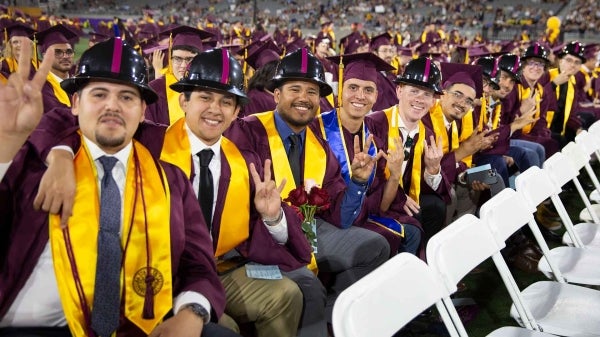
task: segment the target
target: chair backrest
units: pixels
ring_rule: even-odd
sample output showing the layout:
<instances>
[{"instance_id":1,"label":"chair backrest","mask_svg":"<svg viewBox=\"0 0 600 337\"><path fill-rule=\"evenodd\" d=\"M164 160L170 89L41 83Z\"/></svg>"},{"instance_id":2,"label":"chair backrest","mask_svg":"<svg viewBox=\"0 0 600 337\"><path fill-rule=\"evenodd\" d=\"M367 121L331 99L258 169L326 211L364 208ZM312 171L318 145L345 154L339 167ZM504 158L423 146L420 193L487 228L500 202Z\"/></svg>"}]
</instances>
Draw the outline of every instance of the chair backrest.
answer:
<instances>
[{"instance_id":1,"label":"chair backrest","mask_svg":"<svg viewBox=\"0 0 600 337\"><path fill-rule=\"evenodd\" d=\"M531 207L531 212L535 211L536 207L542 202L553 195L561 192L561 188L557 186L546 171L536 166L533 166L528 169L517 176L515 182L516 190L521 192Z\"/></svg>"},{"instance_id":2,"label":"chair backrest","mask_svg":"<svg viewBox=\"0 0 600 337\"><path fill-rule=\"evenodd\" d=\"M595 151L600 150L600 139L599 137L584 130L579 133L575 138L576 143L582 145L583 149L588 156L591 156Z\"/></svg>"},{"instance_id":3,"label":"chair backrest","mask_svg":"<svg viewBox=\"0 0 600 337\"><path fill-rule=\"evenodd\" d=\"M595 122L588 128L588 132L599 137L600 137L600 120L599 120Z\"/></svg>"},{"instance_id":4,"label":"chair backrest","mask_svg":"<svg viewBox=\"0 0 600 337\"><path fill-rule=\"evenodd\" d=\"M466 214L450 224L434 235L428 242L426 249L426 253L428 264L439 273L447 289L455 293L457 284L465 275L493 254L498 251L497 244L492 236L492 234L481 222L478 218L470 214Z\"/></svg>"},{"instance_id":5,"label":"chair backrest","mask_svg":"<svg viewBox=\"0 0 600 337\"><path fill-rule=\"evenodd\" d=\"M441 306L441 298L449 294L444 288L437 276L425 263L412 254L402 253L395 256L379 267L343 291L338 297L334 305L332 321L336 337L381 336L391 336L419 314L437 302ZM453 326L444 320L452 337L458 335Z\"/></svg>"},{"instance_id":6,"label":"chair backrest","mask_svg":"<svg viewBox=\"0 0 600 337\"><path fill-rule=\"evenodd\" d=\"M480 209L480 218L489 224L494 231L493 235L499 246L503 247L507 239L514 233L533 219L533 211L528 203L521 194L509 188L505 189L483 204Z\"/></svg>"},{"instance_id":7,"label":"chair backrest","mask_svg":"<svg viewBox=\"0 0 600 337\"><path fill-rule=\"evenodd\" d=\"M571 163L578 171L582 168L588 163L590 159L590 155L584 149L582 144L573 142L570 142L562 148L561 153L565 154L569 159Z\"/></svg>"},{"instance_id":8,"label":"chair backrest","mask_svg":"<svg viewBox=\"0 0 600 337\"><path fill-rule=\"evenodd\" d=\"M557 152L545 161L542 168L546 169L550 176L557 186L561 186L561 187L571 180L577 177L579 173L579 169L575 167L575 165L571 163L567 155L560 152Z\"/></svg>"}]
</instances>

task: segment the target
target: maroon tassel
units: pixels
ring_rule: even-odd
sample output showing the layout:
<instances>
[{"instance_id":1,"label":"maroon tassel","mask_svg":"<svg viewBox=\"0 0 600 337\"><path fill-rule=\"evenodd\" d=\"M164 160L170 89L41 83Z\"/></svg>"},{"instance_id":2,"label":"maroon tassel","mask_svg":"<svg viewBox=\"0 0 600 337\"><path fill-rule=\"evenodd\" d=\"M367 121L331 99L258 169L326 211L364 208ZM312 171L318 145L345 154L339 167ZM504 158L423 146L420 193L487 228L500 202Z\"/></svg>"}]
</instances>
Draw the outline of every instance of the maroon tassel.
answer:
<instances>
[{"instance_id":1,"label":"maroon tassel","mask_svg":"<svg viewBox=\"0 0 600 337\"><path fill-rule=\"evenodd\" d=\"M147 274L145 280L146 287L145 291L145 295L143 311L143 319L154 319L154 296L153 289L152 285L154 280L154 277L151 272L151 268L147 265Z\"/></svg>"}]
</instances>

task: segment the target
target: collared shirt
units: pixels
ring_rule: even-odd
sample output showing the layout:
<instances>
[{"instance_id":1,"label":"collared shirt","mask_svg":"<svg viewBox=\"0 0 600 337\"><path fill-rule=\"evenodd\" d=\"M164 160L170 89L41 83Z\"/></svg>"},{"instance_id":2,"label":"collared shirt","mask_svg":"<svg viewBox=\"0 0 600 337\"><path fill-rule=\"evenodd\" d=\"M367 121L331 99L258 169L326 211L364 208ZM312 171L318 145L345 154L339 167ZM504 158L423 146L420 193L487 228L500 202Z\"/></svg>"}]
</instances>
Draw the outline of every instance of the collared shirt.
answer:
<instances>
[{"instance_id":1,"label":"collared shirt","mask_svg":"<svg viewBox=\"0 0 600 337\"><path fill-rule=\"evenodd\" d=\"M214 189L213 194L214 198L213 201L212 214L214 215L218 193L219 183L221 175L221 136L214 145L208 146L203 142L191 131L186 122L185 127L190 144L194 170L194 178L192 183L196 197L198 198L199 192L200 168L200 160L198 155L196 154L205 149L210 148L214 154L209 164L209 168L213 178L213 185ZM284 244L288 241L287 221L284 215L278 225L271 226L264 224L275 241L280 244Z\"/></svg>"},{"instance_id":2,"label":"collared shirt","mask_svg":"<svg viewBox=\"0 0 600 337\"><path fill-rule=\"evenodd\" d=\"M399 131L400 131L403 141L403 146L408 138L409 137L414 138L420 129L417 127L411 130L409 130L404 121L403 118L398 118ZM424 172L424 179L426 184L431 187L434 191L438 189L442 179L441 172L441 167L437 174L433 175L429 174L426 169ZM408 161L405 157L405 160L402 165L402 171L405 172ZM412 148L408 148L407 151L412 152ZM420 136L424 139L425 137L425 135ZM422 140L420 141L426 141Z\"/></svg>"},{"instance_id":3,"label":"collared shirt","mask_svg":"<svg viewBox=\"0 0 600 337\"><path fill-rule=\"evenodd\" d=\"M363 186L356 183L351 179L348 185L341 203L340 209L341 211L341 228L349 228L359 214L361 210L362 203L365 197L368 186L366 185ZM275 109L274 115L275 125L286 149L286 153L289 152L289 148L291 144L288 137L294 133L284 120ZM306 129L303 129L299 134L302 140L300 149L302 152L306 136Z\"/></svg>"}]
</instances>

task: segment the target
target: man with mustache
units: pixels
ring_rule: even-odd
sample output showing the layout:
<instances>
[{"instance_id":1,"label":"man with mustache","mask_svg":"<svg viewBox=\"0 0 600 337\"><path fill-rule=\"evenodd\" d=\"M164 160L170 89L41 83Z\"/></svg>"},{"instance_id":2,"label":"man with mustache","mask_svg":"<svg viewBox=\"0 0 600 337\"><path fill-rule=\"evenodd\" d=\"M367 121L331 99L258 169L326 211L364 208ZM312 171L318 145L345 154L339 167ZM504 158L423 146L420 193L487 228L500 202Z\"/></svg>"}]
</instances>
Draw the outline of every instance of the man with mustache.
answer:
<instances>
[{"instance_id":1,"label":"man with mustache","mask_svg":"<svg viewBox=\"0 0 600 337\"><path fill-rule=\"evenodd\" d=\"M208 232L192 188L184 174L174 166L155 160L149 150L131 138L144 118L145 105L156 100L156 95L147 85L147 69L142 57L119 39L113 38L87 50L82 56L79 74L62 82L60 87L73 96L72 112L79 120L81 148L74 157L77 186L72 213L65 228L57 216L33 209L32 199L46 167L31 142L20 148L42 114L42 102L39 90L52 64L54 49L49 49L39 73L28 83L28 67L20 68L0 91L0 101L9 108L3 110L3 124L0 134L4 146L0 152L0 169L1 227L5 234L0 255L3 282L0 286L0 336L110 336L114 334L126 336L236 336L231 332L213 323L222 313L225 301L224 292L216 273ZM30 53L24 52L19 61L29 59ZM166 319L171 309L174 315Z\"/></svg>"},{"instance_id":2,"label":"man with mustache","mask_svg":"<svg viewBox=\"0 0 600 337\"><path fill-rule=\"evenodd\" d=\"M348 186L341 175L339 163L326 142L314 134L308 126L316 116L320 98L330 94L333 90L325 81L323 65L305 47L287 55L280 61L275 75L266 88L273 92L277 106L275 110L244 117L238 125L233 125L226 134L239 146L248 146L261 156L261 160L271 160L274 179L278 186L286 181L280 197L286 198L291 190L297 187L316 184L327 192L331 206L326 211L318 213L316 233L318 250L315 254L316 262L319 272L331 275L331 283L326 287L307 269L283 273L297 282L303 293L305 306L299 332L299 336L327 336L326 322L331 320L331 309L340 292L384 262L389 257L389 246L383 237L366 229L353 226L355 219L361 212L369 177L380 155L372 156L368 153L368 143L361 152L358 142L354 143L355 155L351 160L352 175Z\"/></svg>"},{"instance_id":3,"label":"man with mustache","mask_svg":"<svg viewBox=\"0 0 600 337\"><path fill-rule=\"evenodd\" d=\"M60 82L70 77L69 73L73 66L74 52L73 47L69 41L77 37L77 35L69 29L61 24L58 24L36 34L35 35L38 45L39 52L43 55L51 46L54 48L55 58L49 75L42 91L44 102L44 111L46 112L56 107L71 107L70 97L60 86Z\"/></svg>"}]
</instances>

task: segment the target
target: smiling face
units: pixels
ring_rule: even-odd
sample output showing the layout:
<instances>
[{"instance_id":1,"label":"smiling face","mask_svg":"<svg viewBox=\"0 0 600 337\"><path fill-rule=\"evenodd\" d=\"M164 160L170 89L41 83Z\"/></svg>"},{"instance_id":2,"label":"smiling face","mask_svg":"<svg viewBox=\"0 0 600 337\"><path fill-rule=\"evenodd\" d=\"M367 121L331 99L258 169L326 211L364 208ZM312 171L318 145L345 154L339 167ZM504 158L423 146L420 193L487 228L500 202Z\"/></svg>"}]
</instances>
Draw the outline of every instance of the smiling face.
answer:
<instances>
[{"instance_id":1,"label":"smiling face","mask_svg":"<svg viewBox=\"0 0 600 337\"><path fill-rule=\"evenodd\" d=\"M505 98L513 89L515 85L515 81L511 74L504 70L501 70L499 85L500 89L493 92L493 96L500 99Z\"/></svg>"},{"instance_id":2,"label":"smiling face","mask_svg":"<svg viewBox=\"0 0 600 337\"><path fill-rule=\"evenodd\" d=\"M450 121L459 121L465 116L467 112L471 110L473 106L476 94L475 89L463 83L456 83L445 89L445 94L440 97L440 103L445 117Z\"/></svg>"},{"instance_id":3,"label":"smiling face","mask_svg":"<svg viewBox=\"0 0 600 337\"><path fill-rule=\"evenodd\" d=\"M140 123L144 120L144 112L147 104L142 100L139 89L132 85L109 82L92 81L73 95L72 113L78 117L80 129L85 136L107 153L112 154L117 152L126 146L131 140Z\"/></svg>"},{"instance_id":4,"label":"smiling face","mask_svg":"<svg viewBox=\"0 0 600 337\"><path fill-rule=\"evenodd\" d=\"M319 86L315 83L308 81L298 81L290 80L274 90L274 99L277 106L276 108L279 114L282 118L290 127L293 131L297 133L303 130L314 118L319 107L320 96L319 93Z\"/></svg>"},{"instance_id":5,"label":"smiling face","mask_svg":"<svg viewBox=\"0 0 600 337\"><path fill-rule=\"evenodd\" d=\"M406 84L397 85L396 93L399 100L398 106L400 115L407 124L416 124L421 118L427 114L435 102L435 94L433 90L423 88Z\"/></svg>"},{"instance_id":6,"label":"smiling face","mask_svg":"<svg viewBox=\"0 0 600 337\"><path fill-rule=\"evenodd\" d=\"M375 83L371 81L366 81L354 78L344 81L342 95L342 111L344 115L354 119L363 119L371 110L377 98L377 88Z\"/></svg>"},{"instance_id":7,"label":"smiling face","mask_svg":"<svg viewBox=\"0 0 600 337\"><path fill-rule=\"evenodd\" d=\"M559 60L559 68L561 73L565 73L569 75L573 75L577 73L581 67L582 63L581 59L572 55L566 54Z\"/></svg>"},{"instance_id":8,"label":"smiling face","mask_svg":"<svg viewBox=\"0 0 600 337\"><path fill-rule=\"evenodd\" d=\"M527 59L524 63L522 67L522 75L525 80L530 83L534 83L538 81L542 76L545 72L546 65L546 61L539 58L534 57Z\"/></svg>"},{"instance_id":9,"label":"smiling face","mask_svg":"<svg viewBox=\"0 0 600 337\"><path fill-rule=\"evenodd\" d=\"M181 107L185 113L186 123L189 129L204 143L209 146L215 144L221 136L224 131L228 128L238 115L240 107L237 103L236 96L225 92L203 89L199 89L187 94L181 94L179 100Z\"/></svg>"}]
</instances>

